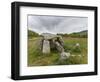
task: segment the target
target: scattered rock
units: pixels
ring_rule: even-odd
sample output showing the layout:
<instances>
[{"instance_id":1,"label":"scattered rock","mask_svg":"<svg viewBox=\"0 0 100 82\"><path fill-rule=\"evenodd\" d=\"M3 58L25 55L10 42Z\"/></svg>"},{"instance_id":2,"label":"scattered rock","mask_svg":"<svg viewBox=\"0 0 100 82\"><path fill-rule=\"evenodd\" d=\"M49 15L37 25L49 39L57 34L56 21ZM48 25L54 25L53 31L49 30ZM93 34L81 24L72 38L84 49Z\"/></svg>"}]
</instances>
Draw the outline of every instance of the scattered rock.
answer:
<instances>
[{"instance_id":1,"label":"scattered rock","mask_svg":"<svg viewBox=\"0 0 100 82\"><path fill-rule=\"evenodd\" d=\"M80 44L78 43L76 43L75 47L80 47Z\"/></svg>"},{"instance_id":2,"label":"scattered rock","mask_svg":"<svg viewBox=\"0 0 100 82\"><path fill-rule=\"evenodd\" d=\"M63 60L64 60L70 57L70 53L64 52L63 52L59 55L61 56L60 59Z\"/></svg>"}]
</instances>

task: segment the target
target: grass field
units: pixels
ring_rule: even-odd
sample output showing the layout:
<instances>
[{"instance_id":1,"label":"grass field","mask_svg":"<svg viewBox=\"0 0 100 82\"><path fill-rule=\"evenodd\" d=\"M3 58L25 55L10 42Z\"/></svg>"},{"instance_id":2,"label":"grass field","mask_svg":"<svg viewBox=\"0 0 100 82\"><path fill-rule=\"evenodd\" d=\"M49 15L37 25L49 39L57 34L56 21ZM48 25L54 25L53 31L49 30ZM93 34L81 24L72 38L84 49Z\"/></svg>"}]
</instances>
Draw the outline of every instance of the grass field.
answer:
<instances>
[{"instance_id":1,"label":"grass field","mask_svg":"<svg viewBox=\"0 0 100 82\"><path fill-rule=\"evenodd\" d=\"M89 63L86 61L88 61L87 50L88 52L87 47L87 38L75 38L67 37L63 37L64 43L64 45L65 51L70 53L72 55L67 59L62 61L58 59L60 59L60 54L59 56L60 52L59 54L56 50L51 50L53 51L49 54L43 54L39 48L40 48L40 44L39 44L41 37L30 37L32 38L28 38L28 66L41 66L56 65L69 65L74 64L72 65L79 64L85 64ZM78 49L74 47L76 43L79 43L80 44L80 48Z\"/></svg>"}]
</instances>

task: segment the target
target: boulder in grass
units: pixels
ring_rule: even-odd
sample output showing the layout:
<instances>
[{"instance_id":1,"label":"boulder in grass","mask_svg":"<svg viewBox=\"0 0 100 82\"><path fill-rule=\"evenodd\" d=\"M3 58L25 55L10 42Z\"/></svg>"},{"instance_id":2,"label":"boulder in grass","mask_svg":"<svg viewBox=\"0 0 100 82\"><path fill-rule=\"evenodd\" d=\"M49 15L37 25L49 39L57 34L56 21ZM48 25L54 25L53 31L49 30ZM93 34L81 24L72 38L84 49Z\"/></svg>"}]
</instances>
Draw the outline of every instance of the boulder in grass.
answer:
<instances>
[{"instance_id":1,"label":"boulder in grass","mask_svg":"<svg viewBox=\"0 0 100 82\"><path fill-rule=\"evenodd\" d=\"M76 42L75 47L80 47L80 45L81 44L77 43Z\"/></svg>"},{"instance_id":2,"label":"boulder in grass","mask_svg":"<svg viewBox=\"0 0 100 82\"><path fill-rule=\"evenodd\" d=\"M68 59L70 57L70 53L64 52L63 51L60 55L60 59L63 60Z\"/></svg>"},{"instance_id":3,"label":"boulder in grass","mask_svg":"<svg viewBox=\"0 0 100 82\"><path fill-rule=\"evenodd\" d=\"M72 49L72 52L79 53L81 52L81 48L79 43L76 43Z\"/></svg>"}]
</instances>

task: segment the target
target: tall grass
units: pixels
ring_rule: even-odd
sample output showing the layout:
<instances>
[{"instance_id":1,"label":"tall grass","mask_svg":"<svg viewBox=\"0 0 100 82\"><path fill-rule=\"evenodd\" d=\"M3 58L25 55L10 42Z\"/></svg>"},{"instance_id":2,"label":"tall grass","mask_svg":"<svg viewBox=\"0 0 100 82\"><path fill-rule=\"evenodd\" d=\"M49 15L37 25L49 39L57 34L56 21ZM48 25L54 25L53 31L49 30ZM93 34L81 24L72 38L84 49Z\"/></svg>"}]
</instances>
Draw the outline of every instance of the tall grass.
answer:
<instances>
[{"instance_id":1,"label":"tall grass","mask_svg":"<svg viewBox=\"0 0 100 82\"><path fill-rule=\"evenodd\" d=\"M28 66L40 66L55 65L69 65L82 64L86 64L88 63L87 60L88 62L87 58L88 60L87 55L87 38L69 38L63 37L64 43L64 45L65 51L70 53L71 55L68 59L64 60L60 60L60 53L58 51L54 50L52 50L50 54L43 54L40 49L40 43L39 45L40 39L40 37L33 37L30 39L28 39ZM80 48L76 48L74 47L76 43L79 43L80 44Z\"/></svg>"}]
</instances>

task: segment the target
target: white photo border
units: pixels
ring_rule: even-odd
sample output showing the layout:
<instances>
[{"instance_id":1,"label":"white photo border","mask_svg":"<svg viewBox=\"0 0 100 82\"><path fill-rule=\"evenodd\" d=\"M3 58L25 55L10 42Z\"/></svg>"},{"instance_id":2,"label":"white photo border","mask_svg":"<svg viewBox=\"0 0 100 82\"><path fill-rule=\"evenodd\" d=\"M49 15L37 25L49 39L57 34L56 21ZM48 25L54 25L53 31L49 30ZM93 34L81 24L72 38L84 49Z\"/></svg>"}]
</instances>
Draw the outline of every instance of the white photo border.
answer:
<instances>
[{"instance_id":1,"label":"white photo border","mask_svg":"<svg viewBox=\"0 0 100 82\"><path fill-rule=\"evenodd\" d=\"M33 7L29 7L21 6L20 9L20 76L36 75L54 74L67 73L89 72L94 72L95 68L94 67L94 25L95 27L94 22L95 19L94 18L95 14L94 16L94 11L92 10L85 10L69 9L63 9L49 8ZM62 65L56 66L38 66L28 67L27 64L27 37L28 39L27 34L27 15L30 14L45 15L51 15L66 16L77 16L88 17L88 64L74 65L64 65L60 66Z\"/></svg>"}]
</instances>

